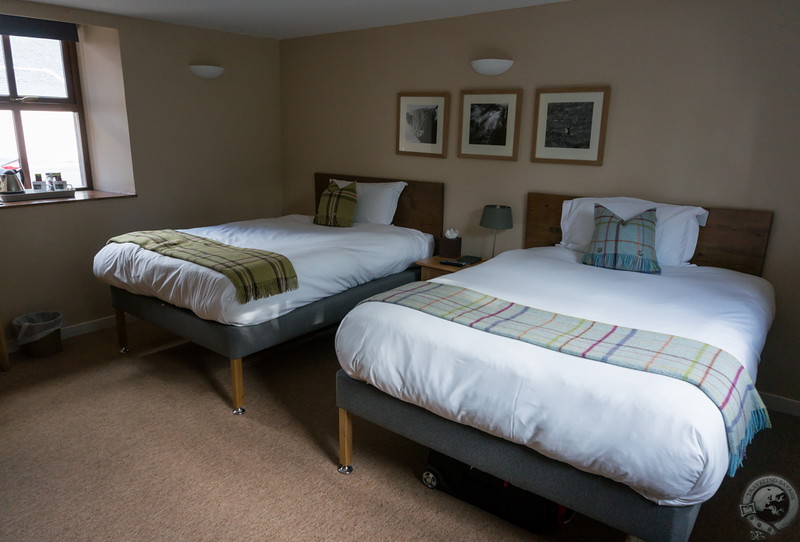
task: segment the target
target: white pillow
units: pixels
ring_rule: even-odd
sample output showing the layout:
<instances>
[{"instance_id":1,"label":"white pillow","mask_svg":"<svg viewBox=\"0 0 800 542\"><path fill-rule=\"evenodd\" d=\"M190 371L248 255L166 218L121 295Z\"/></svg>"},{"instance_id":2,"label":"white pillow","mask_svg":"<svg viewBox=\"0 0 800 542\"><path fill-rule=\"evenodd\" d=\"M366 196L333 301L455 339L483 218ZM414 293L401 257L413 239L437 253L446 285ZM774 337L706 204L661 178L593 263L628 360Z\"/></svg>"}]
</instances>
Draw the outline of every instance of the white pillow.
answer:
<instances>
[{"instance_id":1,"label":"white pillow","mask_svg":"<svg viewBox=\"0 0 800 542\"><path fill-rule=\"evenodd\" d=\"M361 222L377 224L391 224L395 213L401 192L407 186L406 182L399 181L386 183L356 183L356 188L358 200L354 218L354 222ZM352 181L332 179L340 187L348 184Z\"/></svg>"},{"instance_id":2,"label":"white pillow","mask_svg":"<svg viewBox=\"0 0 800 542\"><path fill-rule=\"evenodd\" d=\"M672 205L652 202L635 198L619 197L610 198L578 198L564 201L561 215L562 240L560 245L583 253L587 251L592 239L594 228L594 204L599 203L613 212L623 220L627 220L655 206L657 219L655 245L658 262L663 266L688 266L696 248L699 227L705 225L708 215L708 211L700 207Z\"/></svg>"}]
</instances>

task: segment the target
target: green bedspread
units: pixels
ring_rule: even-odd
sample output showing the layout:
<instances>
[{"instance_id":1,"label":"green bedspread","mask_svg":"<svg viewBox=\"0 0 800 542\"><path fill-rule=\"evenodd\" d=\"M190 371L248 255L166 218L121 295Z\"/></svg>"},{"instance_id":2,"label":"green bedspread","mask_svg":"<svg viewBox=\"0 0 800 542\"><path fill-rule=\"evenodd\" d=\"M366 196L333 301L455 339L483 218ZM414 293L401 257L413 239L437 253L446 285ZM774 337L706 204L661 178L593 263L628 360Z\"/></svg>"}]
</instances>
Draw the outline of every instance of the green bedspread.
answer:
<instances>
[{"instance_id":1,"label":"green bedspread","mask_svg":"<svg viewBox=\"0 0 800 542\"><path fill-rule=\"evenodd\" d=\"M108 242L124 243L129 242L163 255L188 261L212 269L225 275L235 286L238 302L243 303L293 290L298 287L298 278L291 263L284 255L262 250L235 247L204 238L173 230L153 230L133 232L113 237Z\"/></svg>"}]
</instances>

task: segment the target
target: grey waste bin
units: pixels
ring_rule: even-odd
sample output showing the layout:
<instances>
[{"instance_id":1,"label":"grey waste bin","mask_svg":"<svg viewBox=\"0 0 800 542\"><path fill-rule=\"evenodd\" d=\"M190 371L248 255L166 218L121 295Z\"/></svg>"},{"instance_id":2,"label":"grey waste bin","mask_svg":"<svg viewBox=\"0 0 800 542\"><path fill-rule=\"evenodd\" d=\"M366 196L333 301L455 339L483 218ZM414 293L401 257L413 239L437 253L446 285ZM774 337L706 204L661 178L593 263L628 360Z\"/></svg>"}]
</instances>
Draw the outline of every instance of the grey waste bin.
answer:
<instances>
[{"instance_id":1,"label":"grey waste bin","mask_svg":"<svg viewBox=\"0 0 800 542\"><path fill-rule=\"evenodd\" d=\"M11 322L17 333L17 343L25 354L35 357L42 357L54 354L61 350L61 334L60 330L63 324L63 318L61 313L56 311L45 311L19 316Z\"/></svg>"}]
</instances>

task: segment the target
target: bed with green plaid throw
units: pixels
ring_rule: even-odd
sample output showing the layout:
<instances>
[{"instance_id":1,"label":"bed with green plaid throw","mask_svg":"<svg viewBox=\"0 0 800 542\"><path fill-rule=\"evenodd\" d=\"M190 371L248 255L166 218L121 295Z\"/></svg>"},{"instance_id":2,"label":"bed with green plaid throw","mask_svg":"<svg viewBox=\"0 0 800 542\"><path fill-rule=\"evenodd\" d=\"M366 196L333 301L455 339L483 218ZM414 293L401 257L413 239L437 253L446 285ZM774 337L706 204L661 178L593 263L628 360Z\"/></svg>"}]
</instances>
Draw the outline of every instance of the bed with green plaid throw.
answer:
<instances>
[{"instance_id":1,"label":"bed with green plaid throw","mask_svg":"<svg viewBox=\"0 0 800 542\"><path fill-rule=\"evenodd\" d=\"M689 382L703 391L720 410L725 424L729 448L729 475L733 476L745 457L745 448L759 430L770 427L768 413L748 374L738 360L723 350L696 340L665 334L622 327L541 310L507 301L465 288L431 282L414 282L371 297L364 302L384 302L404 306L466 326L564 353L614 365L658 374Z\"/></svg>"},{"instance_id":2,"label":"bed with green plaid throw","mask_svg":"<svg viewBox=\"0 0 800 542\"><path fill-rule=\"evenodd\" d=\"M255 249L235 247L205 238L173 230L150 230L133 232L113 237L108 242L125 243L130 242L165 256L181 259L209 268L225 275L234 285L237 295L237 300L241 303L283 293L298 288L297 276L292 264L285 256L277 253Z\"/></svg>"}]
</instances>

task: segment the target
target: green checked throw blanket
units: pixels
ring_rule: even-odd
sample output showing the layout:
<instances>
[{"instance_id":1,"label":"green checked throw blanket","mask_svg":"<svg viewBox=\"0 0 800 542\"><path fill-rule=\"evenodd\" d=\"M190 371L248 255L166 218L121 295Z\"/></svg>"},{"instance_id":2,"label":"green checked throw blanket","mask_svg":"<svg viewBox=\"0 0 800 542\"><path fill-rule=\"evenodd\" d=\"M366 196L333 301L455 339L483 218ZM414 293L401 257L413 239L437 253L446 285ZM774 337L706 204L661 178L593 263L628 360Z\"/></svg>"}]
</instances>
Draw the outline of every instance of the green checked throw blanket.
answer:
<instances>
[{"instance_id":1,"label":"green checked throw blanket","mask_svg":"<svg viewBox=\"0 0 800 542\"><path fill-rule=\"evenodd\" d=\"M731 477L742 464L746 447L757 431L770 426L768 413L748 374L734 357L718 348L695 340L664 334L627 328L559 314L517 304L464 288L430 282L414 282L374 296L366 300L397 304L480 330L523 341L545 348L593 360L667 376L688 382L700 388L721 411L726 428L730 455L729 472Z\"/></svg>"},{"instance_id":2,"label":"green checked throw blanket","mask_svg":"<svg viewBox=\"0 0 800 542\"><path fill-rule=\"evenodd\" d=\"M243 303L296 289L298 285L296 273L291 263L285 256L272 252L254 249L234 247L205 238L172 230L156 230L132 232L111 238L108 242L124 243L129 242L163 255L188 261L212 269L225 275L235 286L238 302Z\"/></svg>"}]
</instances>

